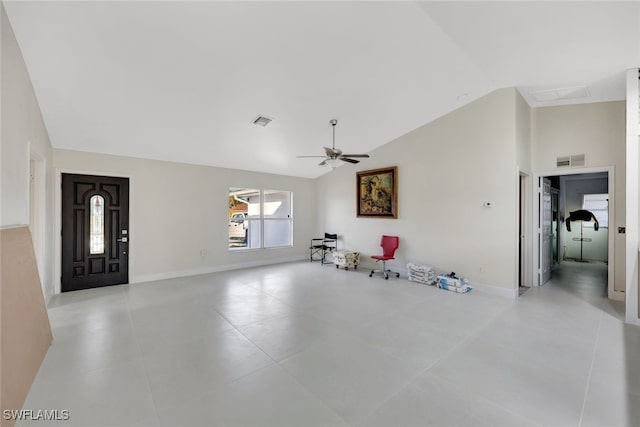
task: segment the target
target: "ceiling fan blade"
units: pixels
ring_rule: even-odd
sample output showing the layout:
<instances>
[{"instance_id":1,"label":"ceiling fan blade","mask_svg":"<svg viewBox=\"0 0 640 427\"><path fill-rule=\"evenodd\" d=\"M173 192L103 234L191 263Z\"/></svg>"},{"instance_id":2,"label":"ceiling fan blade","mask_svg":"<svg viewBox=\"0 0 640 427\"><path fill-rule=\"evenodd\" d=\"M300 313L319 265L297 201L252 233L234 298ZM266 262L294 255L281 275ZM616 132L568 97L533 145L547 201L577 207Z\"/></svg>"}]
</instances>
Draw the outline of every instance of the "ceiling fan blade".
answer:
<instances>
[{"instance_id":1,"label":"ceiling fan blade","mask_svg":"<svg viewBox=\"0 0 640 427\"><path fill-rule=\"evenodd\" d=\"M342 154L343 157L361 158L368 158L371 157L367 154Z\"/></svg>"},{"instance_id":2,"label":"ceiling fan blade","mask_svg":"<svg viewBox=\"0 0 640 427\"><path fill-rule=\"evenodd\" d=\"M315 155L311 156L296 156L296 158L326 158L326 156L322 155Z\"/></svg>"},{"instance_id":3,"label":"ceiling fan blade","mask_svg":"<svg viewBox=\"0 0 640 427\"><path fill-rule=\"evenodd\" d=\"M359 163L359 160L356 160L352 159L342 156L339 159L346 162L350 163L355 164Z\"/></svg>"},{"instance_id":4,"label":"ceiling fan blade","mask_svg":"<svg viewBox=\"0 0 640 427\"><path fill-rule=\"evenodd\" d=\"M317 165L319 166L323 166L327 164L326 161L327 160L323 160L322 162Z\"/></svg>"}]
</instances>

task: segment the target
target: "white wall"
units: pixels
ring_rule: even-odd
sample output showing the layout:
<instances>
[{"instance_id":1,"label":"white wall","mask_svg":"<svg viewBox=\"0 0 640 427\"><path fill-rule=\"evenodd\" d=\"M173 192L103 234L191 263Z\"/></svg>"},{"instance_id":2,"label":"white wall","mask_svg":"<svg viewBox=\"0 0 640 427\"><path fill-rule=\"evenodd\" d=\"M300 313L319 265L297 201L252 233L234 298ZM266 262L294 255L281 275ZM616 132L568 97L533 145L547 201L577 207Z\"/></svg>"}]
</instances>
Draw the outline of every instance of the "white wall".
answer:
<instances>
[{"instance_id":1,"label":"white wall","mask_svg":"<svg viewBox=\"0 0 640 427\"><path fill-rule=\"evenodd\" d=\"M613 166L615 173L615 218L610 218L610 226L614 234L614 260L609 260L614 269L614 290L625 291L625 234L617 234L617 228L625 226L625 194L626 190L625 179L626 170L625 163L625 103L621 101L538 108L532 110L532 156L534 172L556 172L556 157L584 153L587 157L587 167L596 167Z\"/></svg>"},{"instance_id":2,"label":"white wall","mask_svg":"<svg viewBox=\"0 0 640 427\"><path fill-rule=\"evenodd\" d=\"M107 175L130 176L130 230L130 282L137 282L298 259L306 256L316 219L315 204L315 182L310 179L159 161L55 149L53 153L53 165L58 173L73 171ZM271 189L293 191L294 207L294 244L292 248L229 252L228 247L228 192L230 187ZM205 250L205 256L201 257L201 250Z\"/></svg>"},{"instance_id":3,"label":"white wall","mask_svg":"<svg viewBox=\"0 0 640 427\"><path fill-rule=\"evenodd\" d=\"M32 152L44 165L43 188L49 188L52 178L50 163L51 149L49 139L24 61L3 6L1 6L1 100L1 123L2 121L0 152L1 161L0 178L0 227L7 227L21 225L29 225L30 217L29 165ZM52 275L52 261L49 255L52 242L52 198L46 194L41 201L43 214L39 219L39 227L41 239L37 248L38 262L46 299L53 293L53 286L50 279Z\"/></svg>"},{"instance_id":4,"label":"white wall","mask_svg":"<svg viewBox=\"0 0 640 427\"><path fill-rule=\"evenodd\" d=\"M625 317L626 321L635 324L640 324L640 313L638 309L640 305L640 293L638 287L638 261L640 218L638 212L639 186L640 151L638 147L640 143L640 68L627 69L626 76L626 145L625 149L627 170L626 177L626 192L627 200L626 209L627 229L625 251L626 310Z\"/></svg>"},{"instance_id":5,"label":"white wall","mask_svg":"<svg viewBox=\"0 0 640 427\"><path fill-rule=\"evenodd\" d=\"M517 240L517 204L516 125L515 115L516 91L511 88L497 91L405 135L371 152L371 158L355 166L345 165L318 179L318 234L325 232L338 233L341 245L362 252L361 259L380 252L379 241L382 234L398 235L401 243L393 266L403 268L409 262L428 264L443 272L453 271L475 283L500 288L502 293L514 295L516 280ZM398 165L398 219L356 218L355 171L379 168ZM494 203L492 208L482 207L485 200Z\"/></svg>"},{"instance_id":6,"label":"white wall","mask_svg":"<svg viewBox=\"0 0 640 427\"><path fill-rule=\"evenodd\" d=\"M532 161L531 157L532 153L531 138L531 109L523 97L516 90L516 102L515 106L516 110L516 143L517 163L520 170L527 173L530 173L532 166Z\"/></svg>"}]
</instances>

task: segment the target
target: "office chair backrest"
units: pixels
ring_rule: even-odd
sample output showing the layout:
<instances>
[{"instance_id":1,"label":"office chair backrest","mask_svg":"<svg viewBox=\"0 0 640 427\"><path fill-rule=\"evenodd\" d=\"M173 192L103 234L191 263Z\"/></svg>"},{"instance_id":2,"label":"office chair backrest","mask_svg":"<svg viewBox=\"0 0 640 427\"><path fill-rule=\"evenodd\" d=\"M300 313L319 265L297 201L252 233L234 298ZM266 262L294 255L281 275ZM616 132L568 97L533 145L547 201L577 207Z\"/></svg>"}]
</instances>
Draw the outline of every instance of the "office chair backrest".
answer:
<instances>
[{"instance_id":1,"label":"office chair backrest","mask_svg":"<svg viewBox=\"0 0 640 427\"><path fill-rule=\"evenodd\" d=\"M337 234L333 234L327 233L325 231L324 235L324 239L327 240L337 240Z\"/></svg>"},{"instance_id":2,"label":"office chair backrest","mask_svg":"<svg viewBox=\"0 0 640 427\"><path fill-rule=\"evenodd\" d=\"M383 255L386 256L393 257L399 245L399 236L392 236L382 235L380 246L383 248Z\"/></svg>"}]
</instances>

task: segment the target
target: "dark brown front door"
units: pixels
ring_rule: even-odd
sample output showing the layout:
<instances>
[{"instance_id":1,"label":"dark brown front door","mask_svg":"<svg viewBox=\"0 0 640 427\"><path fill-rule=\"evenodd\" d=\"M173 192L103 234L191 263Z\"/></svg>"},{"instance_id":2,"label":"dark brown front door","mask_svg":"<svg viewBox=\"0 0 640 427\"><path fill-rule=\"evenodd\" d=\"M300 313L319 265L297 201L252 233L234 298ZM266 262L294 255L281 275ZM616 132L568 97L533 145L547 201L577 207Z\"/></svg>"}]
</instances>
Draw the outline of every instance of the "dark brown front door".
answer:
<instances>
[{"instance_id":1,"label":"dark brown front door","mask_svg":"<svg viewBox=\"0 0 640 427\"><path fill-rule=\"evenodd\" d=\"M62 292L112 285L128 283L129 209L129 178L124 178L70 174L62 174Z\"/></svg>"}]
</instances>

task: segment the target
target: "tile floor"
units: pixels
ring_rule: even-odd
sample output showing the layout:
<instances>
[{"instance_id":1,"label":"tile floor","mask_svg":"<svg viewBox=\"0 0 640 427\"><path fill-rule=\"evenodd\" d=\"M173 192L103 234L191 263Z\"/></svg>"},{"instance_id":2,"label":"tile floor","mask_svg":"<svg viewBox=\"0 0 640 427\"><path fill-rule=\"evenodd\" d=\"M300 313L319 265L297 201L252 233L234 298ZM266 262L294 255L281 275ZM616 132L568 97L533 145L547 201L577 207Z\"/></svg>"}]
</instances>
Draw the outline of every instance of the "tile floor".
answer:
<instances>
[{"instance_id":1,"label":"tile floor","mask_svg":"<svg viewBox=\"0 0 640 427\"><path fill-rule=\"evenodd\" d=\"M466 296L416 284L403 279L369 278L366 272L338 270L315 263L296 263L77 292L56 296L49 309L55 338L24 406L29 409L69 409L71 420L52 424L70 426L445 426L640 426L640 328L622 324L622 305L603 298L606 265L564 263L545 287L531 289L517 301L497 297L475 290ZM21 422L21 427L44 424Z\"/></svg>"}]
</instances>

